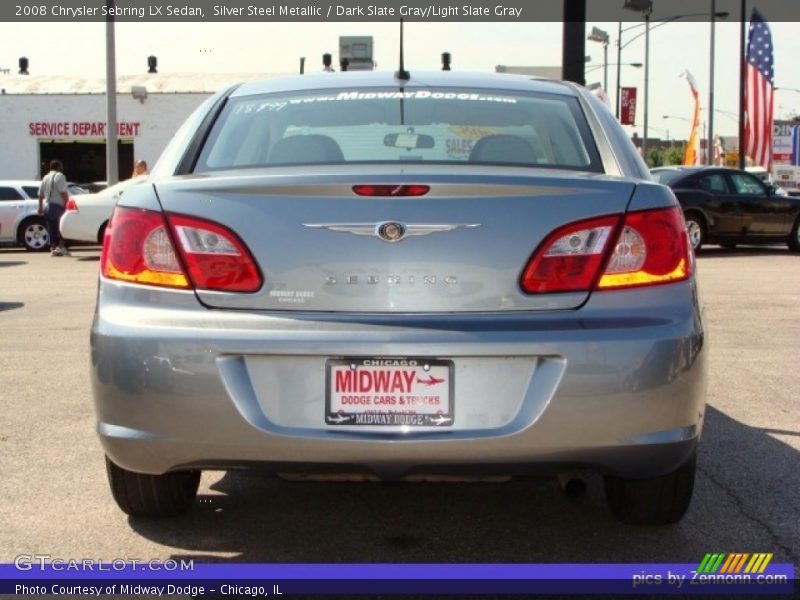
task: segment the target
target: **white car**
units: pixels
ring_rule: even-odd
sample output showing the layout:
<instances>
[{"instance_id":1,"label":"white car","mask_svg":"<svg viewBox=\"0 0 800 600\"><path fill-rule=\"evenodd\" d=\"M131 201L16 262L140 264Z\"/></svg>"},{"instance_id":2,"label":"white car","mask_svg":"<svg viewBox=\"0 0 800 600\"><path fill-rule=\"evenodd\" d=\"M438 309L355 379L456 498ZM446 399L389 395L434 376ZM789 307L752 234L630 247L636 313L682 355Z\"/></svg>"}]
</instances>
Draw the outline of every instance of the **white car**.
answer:
<instances>
[{"instance_id":1,"label":"white car","mask_svg":"<svg viewBox=\"0 0 800 600\"><path fill-rule=\"evenodd\" d=\"M134 184L142 182L147 177L135 177L121 182L94 194L87 194L76 198L71 196L60 222L61 234L65 239L79 241L102 243L106 225L116 204L125 189Z\"/></svg>"},{"instance_id":2,"label":"white car","mask_svg":"<svg viewBox=\"0 0 800 600\"><path fill-rule=\"evenodd\" d=\"M30 251L41 251L49 249L49 238L43 216L38 215L38 193L41 181L35 180L2 180L0 184L0 242L4 243L9 242L23 246ZM68 184L70 196L85 195L87 191L74 184Z\"/></svg>"}]
</instances>

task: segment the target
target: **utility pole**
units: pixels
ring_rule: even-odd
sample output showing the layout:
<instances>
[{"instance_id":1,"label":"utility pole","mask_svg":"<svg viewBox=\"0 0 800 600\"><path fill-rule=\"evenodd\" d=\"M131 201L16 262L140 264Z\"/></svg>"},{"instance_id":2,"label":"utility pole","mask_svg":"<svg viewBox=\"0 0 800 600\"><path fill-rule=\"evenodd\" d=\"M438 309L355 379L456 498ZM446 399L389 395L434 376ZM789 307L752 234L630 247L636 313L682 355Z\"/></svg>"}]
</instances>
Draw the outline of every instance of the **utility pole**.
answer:
<instances>
[{"instance_id":1,"label":"utility pole","mask_svg":"<svg viewBox=\"0 0 800 600\"><path fill-rule=\"evenodd\" d=\"M106 21L106 104L107 108L106 131L106 179L109 186L113 185L119 181L118 164L117 110L115 54L115 34L113 12L114 0L106 0L108 11Z\"/></svg>"},{"instance_id":2,"label":"utility pole","mask_svg":"<svg viewBox=\"0 0 800 600\"><path fill-rule=\"evenodd\" d=\"M581 85L585 85L585 36L586 0L563 0L563 21L562 62L562 79L575 82Z\"/></svg>"}]
</instances>

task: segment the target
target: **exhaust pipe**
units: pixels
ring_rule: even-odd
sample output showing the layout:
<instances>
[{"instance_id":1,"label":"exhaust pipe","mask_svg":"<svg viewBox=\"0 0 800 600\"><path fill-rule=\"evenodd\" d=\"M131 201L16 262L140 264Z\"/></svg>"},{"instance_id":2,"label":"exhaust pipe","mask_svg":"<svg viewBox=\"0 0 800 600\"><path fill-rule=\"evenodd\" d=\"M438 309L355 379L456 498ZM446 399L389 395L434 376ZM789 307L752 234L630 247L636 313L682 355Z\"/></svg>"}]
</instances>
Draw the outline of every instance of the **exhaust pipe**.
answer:
<instances>
[{"instance_id":1,"label":"exhaust pipe","mask_svg":"<svg viewBox=\"0 0 800 600\"><path fill-rule=\"evenodd\" d=\"M585 495L587 489L587 485L585 479L579 471L572 470L572 471L559 472L557 476L560 486L568 498L579 498Z\"/></svg>"}]
</instances>

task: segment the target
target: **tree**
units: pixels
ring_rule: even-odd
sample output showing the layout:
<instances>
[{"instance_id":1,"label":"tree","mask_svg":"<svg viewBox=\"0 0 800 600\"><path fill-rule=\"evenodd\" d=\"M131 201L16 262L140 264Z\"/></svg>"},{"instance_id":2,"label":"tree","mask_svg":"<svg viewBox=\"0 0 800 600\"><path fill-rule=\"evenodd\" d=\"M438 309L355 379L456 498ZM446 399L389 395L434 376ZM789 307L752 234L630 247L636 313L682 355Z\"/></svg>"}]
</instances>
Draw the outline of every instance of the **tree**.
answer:
<instances>
[{"instance_id":1,"label":"tree","mask_svg":"<svg viewBox=\"0 0 800 600\"><path fill-rule=\"evenodd\" d=\"M647 163L650 168L659 167L664 164L664 158L661 150L657 148L653 148L648 152Z\"/></svg>"},{"instance_id":2,"label":"tree","mask_svg":"<svg viewBox=\"0 0 800 600\"><path fill-rule=\"evenodd\" d=\"M665 163L672 165L677 165L682 163L683 159L684 150L679 147L670 147L666 152L666 158Z\"/></svg>"}]
</instances>

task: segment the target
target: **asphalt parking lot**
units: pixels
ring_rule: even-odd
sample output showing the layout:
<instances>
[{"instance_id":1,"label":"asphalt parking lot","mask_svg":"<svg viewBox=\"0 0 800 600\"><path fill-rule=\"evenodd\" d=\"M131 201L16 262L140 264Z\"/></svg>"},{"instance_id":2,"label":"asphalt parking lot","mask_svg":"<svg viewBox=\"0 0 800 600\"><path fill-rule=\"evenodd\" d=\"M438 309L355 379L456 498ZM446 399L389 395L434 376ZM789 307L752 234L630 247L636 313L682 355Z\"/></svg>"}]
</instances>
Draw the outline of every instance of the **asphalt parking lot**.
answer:
<instances>
[{"instance_id":1,"label":"asphalt parking lot","mask_svg":"<svg viewBox=\"0 0 800 600\"><path fill-rule=\"evenodd\" d=\"M99 253L96 248L75 249L72 257L58 258L11 249L0 249L0 454L0 562L10 562L17 554L46 554L61 558L194 559L198 561L276 562L699 562L706 552L775 552L774 561L800 564L800 369L800 259L783 248L724 250L712 246L700 255L698 265L709 339L710 379L707 415L693 504L682 522L672 527L640 528L619 524L607 510L599 476L589 480L587 495L577 500L566 499L554 479L527 479L504 484L332 484L286 482L257 472L204 473L197 503L187 516L171 520L130 519L119 511L108 492L101 448L95 434L89 379L88 333L93 311Z\"/></svg>"}]
</instances>

